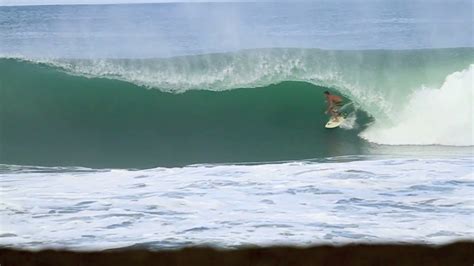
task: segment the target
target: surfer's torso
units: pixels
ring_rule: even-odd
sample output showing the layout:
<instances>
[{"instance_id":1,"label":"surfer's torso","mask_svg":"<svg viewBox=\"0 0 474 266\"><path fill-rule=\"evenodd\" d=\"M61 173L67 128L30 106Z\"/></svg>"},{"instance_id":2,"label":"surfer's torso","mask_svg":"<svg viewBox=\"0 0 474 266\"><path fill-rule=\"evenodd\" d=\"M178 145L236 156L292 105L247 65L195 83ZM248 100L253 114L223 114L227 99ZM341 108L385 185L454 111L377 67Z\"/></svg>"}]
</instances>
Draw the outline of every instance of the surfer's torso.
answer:
<instances>
[{"instance_id":1,"label":"surfer's torso","mask_svg":"<svg viewBox=\"0 0 474 266\"><path fill-rule=\"evenodd\" d=\"M341 97L336 95L327 95L327 99L329 104L333 103L333 104L337 105L342 104L342 100L343 101Z\"/></svg>"}]
</instances>

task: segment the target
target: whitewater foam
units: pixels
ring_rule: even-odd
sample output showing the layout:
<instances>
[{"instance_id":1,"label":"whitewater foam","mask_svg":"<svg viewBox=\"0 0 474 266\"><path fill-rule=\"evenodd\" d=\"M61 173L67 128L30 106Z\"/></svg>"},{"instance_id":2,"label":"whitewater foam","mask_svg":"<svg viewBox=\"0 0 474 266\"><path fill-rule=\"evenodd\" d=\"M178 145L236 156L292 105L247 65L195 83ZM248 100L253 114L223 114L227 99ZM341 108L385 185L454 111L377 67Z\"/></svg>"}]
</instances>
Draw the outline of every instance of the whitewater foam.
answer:
<instances>
[{"instance_id":1,"label":"whitewater foam","mask_svg":"<svg viewBox=\"0 0 474 266\"><path fill-rule=\"evenodd\" d=\"M474 94L474 85L473 81L474 71L474 64L467 69L453 73L447 77L443 85L438 89L432 89L424 87L413 92L407 105L403 107L398 116L392 121L393 125L388 126L382 122L377 122L365 131L361 133L361 136L369 141L381 144L398 145L404 144L419 145L441 145L470 146L474 145L473 124L474 126L474 110L473 106Z\"/></svg>"},{"instance_id":2,"label":"whitewater foam","mask_svg":"<svg viewBox=\"0 0 474 266\"><path fill-rule=\"evenodd\" d=\"M357 117L355 112L353 112L349 114L341 124L340 127L341 128L348 130L357 129L358 127L357 122L356 124Z\"/></svg>"},{"instance_id":3,"label":"whitewater foam","mask_svg":"<svg viewBox=\"0 0 474 266\"><path fill-rule=\"evenodd\" d=\"M472 158L441 158L435 159L389 158L373 160L346 157L323 162L304 161L253 165L198 165L181 168L159 168L146 170L57 168L0 165L0 179L2 198L0 205L2 224L0 231L0 245L28 248L102 249L140 244L154 248L178 248L186 245L207 244L220 246L294 244L302 245L328 243L378 242L383 241L439 243L473 237L472 221L473 201Z\"/></svg>"}]
</instances>

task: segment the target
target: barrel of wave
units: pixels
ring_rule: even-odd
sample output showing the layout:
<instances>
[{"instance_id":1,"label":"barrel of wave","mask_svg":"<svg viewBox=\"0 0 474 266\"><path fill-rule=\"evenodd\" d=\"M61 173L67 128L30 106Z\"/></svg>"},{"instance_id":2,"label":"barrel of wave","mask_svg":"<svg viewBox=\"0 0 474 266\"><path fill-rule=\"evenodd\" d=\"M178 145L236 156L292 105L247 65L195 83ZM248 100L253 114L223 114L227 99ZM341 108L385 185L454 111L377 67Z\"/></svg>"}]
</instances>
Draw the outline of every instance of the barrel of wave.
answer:
<instances>
[{"instance_id":1,"label":"barrel of wave","mask_svg":"<svg viewBox=\"0 0 474 266\"><path fill-rule=\"evenodd\" d=\"M396 119L389 124L378 121L366 130L360 136L371 142L380 144L397 145L439 145L462 146L470 146L474 145L473 125L474 125L474 107L473 109L474 85L473 81L474 73L474 64L471 64L467 69L453 73L447 76L441 88L437 89L423 87L413 92L407 103L402 108Z\"/></svg>"}]
</instances>

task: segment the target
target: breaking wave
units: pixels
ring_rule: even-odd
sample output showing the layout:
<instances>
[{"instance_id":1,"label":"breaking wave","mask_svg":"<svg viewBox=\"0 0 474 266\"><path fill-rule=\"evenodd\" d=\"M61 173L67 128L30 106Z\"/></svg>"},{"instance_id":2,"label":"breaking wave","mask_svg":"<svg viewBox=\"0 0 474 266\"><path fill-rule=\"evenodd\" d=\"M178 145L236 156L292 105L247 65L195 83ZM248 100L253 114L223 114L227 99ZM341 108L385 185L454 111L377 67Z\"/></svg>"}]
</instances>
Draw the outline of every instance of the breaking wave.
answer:
<instances>
[{"instance_id":1,"label":"breaking wave","mask_svg":"<svg viewBox=\"0 0 474 266\"><path fill-rule=\"evenodd\" d=\"M250 161L292 159L360 153L366 142L394 145L440 145L473 146L473 77L474 48L454 48L453 49L334 51L314 49L261 49L236 52L153 59L67 59L4 57L0 59L1 118L2 122L3 161L16 162L20 158L36 164L38 157L29 161L24 151L33 147L47 149L53 161L72 150L77 151L67 156L71 164L85 160L93 153L102 155L100 161L129 162L131 156L142 161L146 157L150 166L167 161L181 164L215 161ZM342 95L354 105L346 111L350 119L342 129L329 132L323 126L328 117L324 115L323 90L331 90Z\"/></svg>"}]
</instances>

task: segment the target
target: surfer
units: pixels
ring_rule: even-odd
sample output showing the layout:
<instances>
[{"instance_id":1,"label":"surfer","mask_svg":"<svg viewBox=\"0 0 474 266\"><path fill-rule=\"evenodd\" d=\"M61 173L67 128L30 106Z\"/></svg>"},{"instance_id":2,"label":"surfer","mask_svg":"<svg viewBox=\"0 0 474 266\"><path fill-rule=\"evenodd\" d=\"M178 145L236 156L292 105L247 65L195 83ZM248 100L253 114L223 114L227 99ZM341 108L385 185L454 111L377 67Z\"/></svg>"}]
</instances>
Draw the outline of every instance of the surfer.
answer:
<instances>
[{"instance_id":1,"label":"surfer","mask_svg":"<svg viewBox=\"0 0 474 266\"><path fill-rule=\"evenodd\" d=\"M336 95L332 95L329 91L325 91L324 93L328 104L328 107L325 113L326 114L330 113L334 122L339 122L339 114L338 110L343 104L343 102L342 97Z\"/></svg>"}]
</instances>

